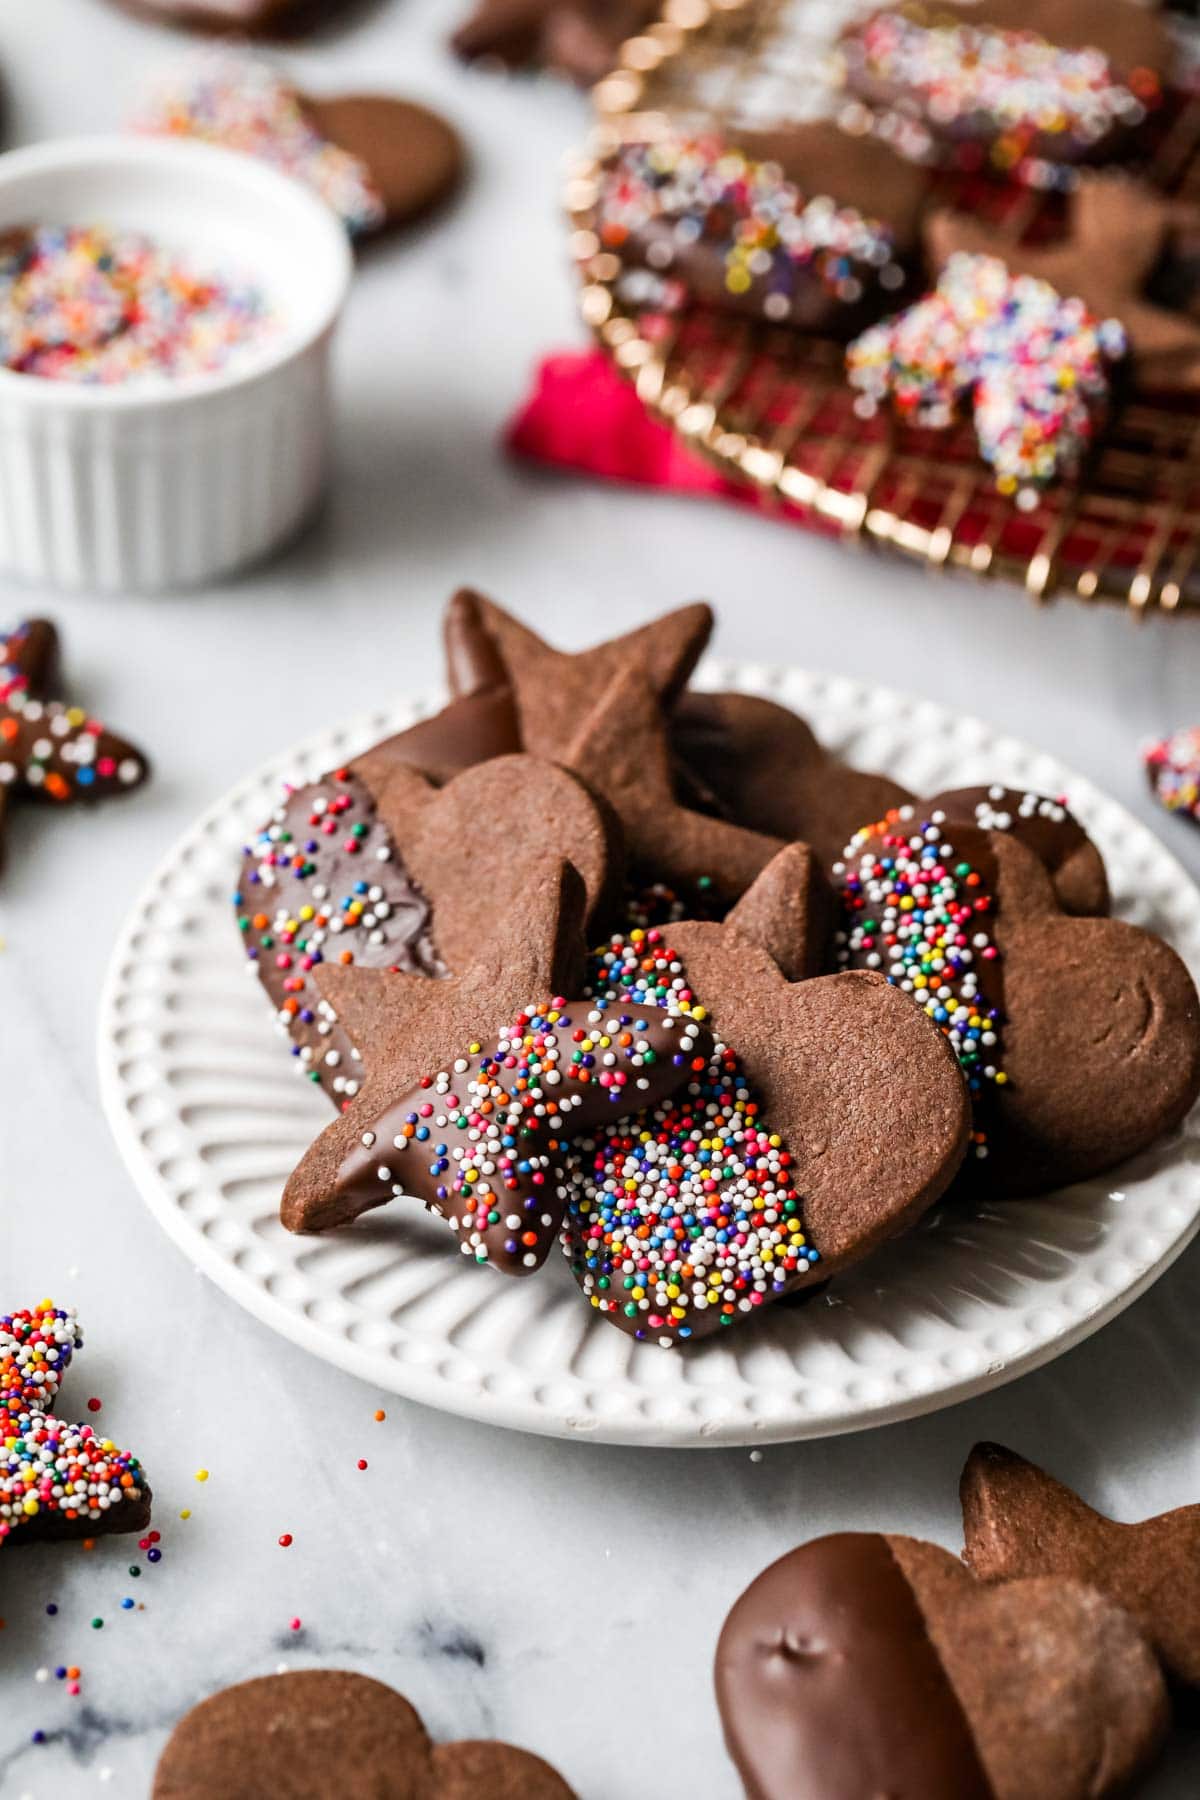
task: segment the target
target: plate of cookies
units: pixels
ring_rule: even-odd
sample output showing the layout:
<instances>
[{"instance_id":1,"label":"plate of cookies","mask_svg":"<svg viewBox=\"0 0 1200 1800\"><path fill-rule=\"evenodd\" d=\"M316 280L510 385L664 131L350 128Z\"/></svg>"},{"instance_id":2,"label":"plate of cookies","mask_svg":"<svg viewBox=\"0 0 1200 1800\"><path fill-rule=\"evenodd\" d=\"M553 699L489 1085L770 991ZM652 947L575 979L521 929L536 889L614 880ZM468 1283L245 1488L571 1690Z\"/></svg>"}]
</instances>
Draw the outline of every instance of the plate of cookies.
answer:
<instances>
[{"instance_id":1,"label":"plate of cookies","mask_svg":"<svg viewBox=\"0 0 1200 1800\"><path fill-rule=\"evenodd\" d=\"M622 637L572 654L554 648L494 602L462 592L445 613L450 698L439 710L415 700L325 732L255 771L196 823L149 882L115 950L100 1016L103 1103L130 1171L157 1220L202 1271L270 1327L378 1386L488 1423L642 1445L741 1444L823 1436L917 1415L1011 1379L1079 1342L1135 1299L1189 1242L1200 1221L1200 896L1178 863L1131 814L1055 761L956 711L840 676L701 661L714 622L707 606L685 606Z\"/></svg>"},{"instance_id":2,"label":"plate of cookies","mask_svg":"<svg viewBox=\"0 0 1200 1800\"><path fill-rule=\"evenodd\" d=\"M979 574L1016 578L1040 598L1064 593L1174 612L1200 603L1196 454L1200 368L1200 33L1150 0L1054 0L1032 11L1019 0L721 0L697 0L624 46L619 65L595 90L596 126L567 186L584 316L605 355L688 446L810 527Z\"/></svg>"}]
</instances>

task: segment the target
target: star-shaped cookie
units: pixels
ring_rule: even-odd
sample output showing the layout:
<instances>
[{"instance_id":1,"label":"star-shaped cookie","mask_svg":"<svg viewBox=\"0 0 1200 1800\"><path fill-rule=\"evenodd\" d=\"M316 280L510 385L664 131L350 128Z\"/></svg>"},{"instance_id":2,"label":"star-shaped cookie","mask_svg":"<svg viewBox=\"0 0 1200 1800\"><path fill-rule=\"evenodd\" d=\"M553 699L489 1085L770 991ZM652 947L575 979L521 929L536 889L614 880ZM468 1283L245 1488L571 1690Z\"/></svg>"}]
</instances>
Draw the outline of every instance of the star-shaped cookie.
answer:
<instances>
[{"instance_id":1,"label":"star-shaped cookie","mask_svg":"<svg viewBox=\"0 0 1200 1800\"><path fill-rule=\"evenodd\" d=\"M467 61L488 57L511 68L542 66L565 74L588 87L611 70L623 42L641 31L659 16L660 0L482 0L452 38L453 49Z\"/></svg>"},{"instance_id":2,"label":"star-shaped cookie","mask_svg":"<svg viewBox=\"0 0 1200 1800\"><path fill-rule=\"evenodd\" d=\"M57 686L59 648L56 628L46 619L31 619L0 639L0 857L2 861L7 809L12 802L24 798L61 804L102 798L134 788L145 779L149 767L141 752L88 716L82 708L50 697Z\"/></svg>"}]
</instances>

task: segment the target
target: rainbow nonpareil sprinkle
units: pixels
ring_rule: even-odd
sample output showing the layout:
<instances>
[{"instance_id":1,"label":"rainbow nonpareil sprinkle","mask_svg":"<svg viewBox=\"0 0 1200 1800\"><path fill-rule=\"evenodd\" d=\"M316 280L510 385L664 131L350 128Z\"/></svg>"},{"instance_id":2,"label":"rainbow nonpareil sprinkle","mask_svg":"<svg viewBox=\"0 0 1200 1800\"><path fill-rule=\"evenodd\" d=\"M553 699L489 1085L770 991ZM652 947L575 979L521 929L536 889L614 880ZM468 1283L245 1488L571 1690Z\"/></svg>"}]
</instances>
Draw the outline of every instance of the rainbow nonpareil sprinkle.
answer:
<instances>
[{"instance_id":1,"label":"rainbow nonpareil sprinkle","mask_svg":"<svg viewBox=\"0 0 1200 1800\"><path fill-rule=\"evenodd\" d=\"M323 137L308 116L297 93L263 60L219 52L194 59L161 78L133 125L141 133L195 138L259 158L310 187L336 212L352 236L369 233L385 224L386 210L363 161Z\"/></svg>"},{"instance_id":2,"label":"rainbow nonpareil sprinkle","mask_svg":"<svg viewBox=\"0 0 1200 1800\"><path fill-rule=\"evenodd\" d=\"M1144 760L1152 790L1160 803L1166 810L1183 815L1200 824L1200 726L1178 730L1145 751Z\"/></svg>"},{"instance_id":3,"label":"rainbow nonpareil sprinkle","mask_svg":"<svg viewBox=\"0 0 1200 1800\"><path fill-rule=\"evenodd\" d=\"M847 43L845 52L858 78L919 104L921 114L940 135L990 141L989 156L994 166L1006 172L1016 171L1041 139L1079 155L1099 144L1116 129L1136 126L1161 96L1157 79L1148 71L1139 71L1137 93L1119 79L1102 53L1094 48L1054 46L1036 33L1036 7L1028 30L1013 31L968 22L926 23L892 10L874 15Z\"/></svg>"},{"instance_id":4,"label":"rainbow nonpareil sprinkle","mask_svg":"<svg viewBox=\"0 0 1200 1800\"><path fill-rule=\"evenodd\" d=\"M882 972L890 983L909 993L946 1037L961 1065L974 1101L992 1084L1004 1085L1006 1078L999 1065L1001 1012L993 996L999 987L1000 956L991 927L995 899L982 871L957 854L940 813L922 822L912 807L903 807L857 832L833 870L843 921L836 938L838 965ZM987 1155L986 1138L977 1131L973 1145L976 1156Z\"/></svg>"},{"instance_id":5,"label":"rainbow nonpareil sprinkle","mask_svg":"<svg viewBox=\"0 0 1200 1800\"><path fill-rule=\"evenodd\" d=\"M139 233L112 233L98 227L38 227L8 235L0 249L0 363L9 370L50 380L109 385L219 373L240 353L260 344L278 324L261 289L206 270Z\"/></svg>"},{"instance_id":6,"label":"rainbow nonpareil sprinkle","mask_svg":"<svg viewBox=\"0 0 1200 1800\"><path fill-rule=\"evenodd\" d=\"M996 257L958 253L950 259L935 291L898 315L866 330L847 351L847 379L860 391L859 412L868 417L887 398L902 418L932 430L951 426L963 405L970 404L982 456L995 470L997 488L1029 506L1039 489L1076 471L1104 413L1109 395L1108 366L1126 354L1128 341L1118 320L1099 321L1079 298L1064 298L1046 281L1013 273Z\"/></svg>"},{"instance_id":7,"label":"rainbow nonpareil sprinkle","mask_svg":"<svg viewBox=\"0 0 1200 1800\"><path fill-rule=\"evenodd\" d=\"M688 1085L651 1111L604 1128L571 1159L562 1249L590 1305L638 1338L667 1346L736 1323L780 1296L818 1263L818 1253L805 1239L800 1196L792 1183L788 1148L763 1120L732 1048L717 1042ZM683 966L658 929L615 936L592 957L592 988L625 996L621 1005L685 1007L693 1019L704 1020L706 1010L694 1002Z\"/></svg>"},{"instance_id":8,"label":"rainbow nonpareil sprinkle","mask_svg":"<svg viewBox=\"0 0 1200 1800\"><path fill-rule=\"evenodd\" d=\"M760 287L762 312L768 319L787 319L798 277L816 278L830 295L849 305L862 297L867 280L895 288L903 281L888 228L827 197L803 195L775 163L753 161L715 136L670 139L627 145L606 174L599 206L601 239L616 250L651 226L666 225L670 235L650 242L645 259L661 273L670 268L674 253L702 241L723 254L725 289L739 298Z\"/></svg>"},{"instance_id":9,"label":"rainbow nonpareil sprinkle","mask_svg":"<svg viewBox=\"0 0 1200 1800\"><path fill-rule=\"evenodd\" d=\"M108 1515L127 1503L132 1527L140 1522L131 1503L143 1500L143 1481L139 1461L85 1424L66 1424L50 1413L65 1371L82 1340L73 1309L56 1308L48 1299L33 1308L0 1317L0 1546L18 1529L41 1527L41 1535L52 1536L76 1528L120 1529Z\"/></svg>"}]
</instances>

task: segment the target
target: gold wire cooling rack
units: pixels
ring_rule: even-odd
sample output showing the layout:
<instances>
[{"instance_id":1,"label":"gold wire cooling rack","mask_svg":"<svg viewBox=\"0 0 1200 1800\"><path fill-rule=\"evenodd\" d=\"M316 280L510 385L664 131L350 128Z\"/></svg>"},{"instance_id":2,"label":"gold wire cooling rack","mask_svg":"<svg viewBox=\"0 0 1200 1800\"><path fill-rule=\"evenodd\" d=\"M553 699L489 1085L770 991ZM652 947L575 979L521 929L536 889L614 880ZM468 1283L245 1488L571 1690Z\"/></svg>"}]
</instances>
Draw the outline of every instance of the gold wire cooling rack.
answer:
<instances>
[{"instance_id":1,"label":"gold wire cooling rack","mask_svg":"<svg viewBox=\"0 0 1200 1800\"><path fill-rule=\"evenodd\" d=\"M996 492L969 428L935 433L858 416L844 374L842 345L698 306L675 316L647 310L623 291L621 258L603 247L596 232L597 187L604 164L621 146L686 122L735 134L739 123L765 124L802 116L829 48L829 0L667 0L663 19L623 46L618 67L593 90L597 121L587 151L572 171L567 195L585 322L648 407L730 477L753 484L777 509L830 536L891 547L928 564L1018 580L1039 601L1066 593L1085 601L1123 601L1134 613L1200 611L1200 400L1136 394L1116 413L1083 478L1049 492L1027 513ZM1200 203L1200 97L1178 95L1152 152L1147 175L1165 190ZM956 203L999 217L1014 236L1045 232L1050 197L978 181Z\"/></svg>"}]
</instances>

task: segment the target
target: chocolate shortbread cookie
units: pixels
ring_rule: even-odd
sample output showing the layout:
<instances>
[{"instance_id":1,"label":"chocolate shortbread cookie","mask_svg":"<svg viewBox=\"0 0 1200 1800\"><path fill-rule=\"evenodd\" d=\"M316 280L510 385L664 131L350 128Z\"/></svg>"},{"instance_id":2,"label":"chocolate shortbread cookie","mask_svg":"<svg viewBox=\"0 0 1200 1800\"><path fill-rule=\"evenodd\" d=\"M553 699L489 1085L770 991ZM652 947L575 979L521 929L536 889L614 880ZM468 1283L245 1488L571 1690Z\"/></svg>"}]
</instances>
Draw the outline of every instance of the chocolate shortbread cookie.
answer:
<instances>
[{"instance_id":1,"label":"chocolate shortbread cookie","mask_svg":"<svg viewBox=\"0 0 1200 1800\"><path fill-rule=\"evenodd\" d=\"M829 121L811 121L768 132L739 131L736 138L667 136L624 146L602 175L597 228L602 244L661 279L660 303L674 311L694 301L813 331L850 335L904 289L918 248L925 178L875 139L846 134Z\"/></svg>"},{"instance_id":2,"label":"chocolate shortbread cookie","mask_svg":"<svg viewBox=\"0 0 1200 1800\"><path fill-rule=\"evenodd\" d=\"M0 1318L0 1548L6 1545L85 1538L142 1529L150 1520L152 1494L139 1460L87 1425L64 1422L51 1412L64 1376L83 1339L73 1311L47 1302Z\"/></svg>"},{"instance_id":3,"label":"chocolate shortbread cookie","mask_svg":"<svg viewBox=\"0 0 1200 1800\"><path fill-rule=\"evenodd\" d=\"M592 959L592 985L641 979L663 1004L678 999L712 1027L712 1052L690 1081L634 1120L609 1124L576 1158L563 1245L577 1281L600 1314L638 1338L670 1346L736 1324L789 1293L836 1275L912 1224L949 1187L966 1149L970 1114L963 1081L945 1040L877 976L788 981L780 966L801 971L809 962L814 921L807 903L814 874L807 847L794 845L781 852L724 923L684 922L628 938L616 936Z\"/></svg>"},{"instance_id":4,"label":"chocolate shortbread cookie","mask_svg":"<svg viewBox=\"0 0 1200 1800\"><path fill-rule=\"evenodd\" d=\"M150 766L141 751L90 717L83 708L56 698L59 682L59 641L56 627L47 619L31 619L0 638L0 863L3 859L6 816L11 802L25 799L62 804L102 799L132 790L146 779Z\"/></svg>"},{"instance_id":5,"label":"chocolate shortbread cookie","mask_svg":"<svg viewBox=\"0 0 1200 1800\"><path fill-rule=\"evenodd\" d=\"M1138 1153L1181 1122L1200 1092L1200 1002L1186 966L1162 940L1126 922L1065 915L1038 857L1010 834L958 824L923 809L906 808L856 835L836 876L844 915L835 950L838 967L879 970L912 996L948 1037L967 1073L975 1112L976 1152L963 1178L1003 1196L1037 1193L1101 1173Z\"/></svg>"},{"instance_id":6,"label":"chocolate shortbread cookie","mask_svg":"<svg viewBox=\"0 0 1200 1800\"><path fill-rule=\"evenodd\" d=\"M931 143L951 152L964 167L984 166L1007 177L1032 162L1059 164L1110 157L1131 146L1135 131L1161 102L1176 61L1171 33L1153 7L1130 0L1045 0L1032 10L1024 0L986 0L962 6L951 0L911 0L884 8L848 28L840 42L840 73L849 92L869 107L918 122Z\"/></svg>"},{"instance_id":7,"label":"chocolate shortbread cookie","mask_svg":"<svg viewBox=\"0 0 1200 1800\"><path fill-rule=\"evenodd\" d=\"M840 858L850 835L864 823L902 805L919 804L926 810L940 809L950 819L1008 831L1040 857L1050 876L1064 912L1097 916L1109 911L1108 884L1101 855L1063 800L997 784L944 791L923 802L889 775L858 770L825 748L799 714L760 695L687 691L676 704L669 724L678 773L700 807L719 811L754 831L811 844L825 868Z\"/></svg>"},{"instance_id":8,"label":"chocolate shortbread cookie","mask_svg":"<svg viewBox=\"0 0 1200 1800\"><path fill-rule=\"evenodd\" d=\"M464 687L442 711L381 742L320 781L286 792L279 808L246 848L234 902L250 970L261 981L301 1072L341 1105L353 1098L362 1079L357 1050L339 1024L322 1013L312 971L326 960L435 976L443 972L427 898L408 869L387 824L378 814L377 797L396 770L412 766L437 781L520 746L516 716L507 679L477 654L469 673L463 669L459 643L473 616L478 598L465 589L451 600L443 623L448 660L460 670Z\"/></svg>"},{"instance_id":9,"label":"chocolate shortbread cookie","mask_svg":"<svg viewBox=\"0 0 1200 1800\"><path fill-rule=\"evenodd\" d=\"M395 96L371 94L316 97L297 91L263 59L224 51L194 59L158 82L134 124L148 134L196 138L260 158L309 185L331 205L356 238L417 220L447 198L459 183L464 167L464 150L456 130L428 108Z\"/></svg>"},{"instance_id":10,"label":"chocolate shortbread cookie","mask_svg":"<svg viewBox=\"0 0 1200 1800\"><path fill-rule=\"evenodd\" d=\"M964 1468L960 1487L965 1539L964 1559L978 1578L990 1582L1039 1576L1068 1576L1098 1589L1135 1619L1171 1681L1181 1688L1200 1689L1200 1506L1189 1505L1133 1524L1118 1523L1095 1511L1069 1488L1017 1454L992 1442L975 1445Z\"/></svg>"},{"instance_id":11,"label":"chocolate shortbread cookie","mask_svg":"<svg viewBox=\"0 0 1200 1800\"><path fill-rule=\"evenodd\" d=\"M605 817L567 772L532 758L509 758L483 766L423 800L405 775L403 805L417 811L410 850L448 942L459 949L454 975L435 983L399 973L351 967L316 972L322 998L362 1050L369 1074L358 1102L316 1141L286 1185L280 1216L289 1230L324 1230L404 1195L420 1198L458 1233L462 1252L514 1275L540 1267L559 1227L565 1195L561 1165L567 1142L605 1121L654 1103L688 1078L693 1060L708 1054L709 1033L680 1007L659 1011L623 987L582 998L586 881L562 853L523 850L516 836L500 830L488 844L485 866L463 869L471 850L455 827L461 818L488 818L462 795L493 791L507 779L519 786L522 803L543 815L542 845L560 822L584 865L601 860L607 842ZM576 792L573 810L560 798L565 785ZM591 831L582 830L577 815L591 813Z\"/></svg>"},{"instance_id":12,"label":"chocolate shortbread cookie","mask_svg":"<svg viewBox=\"0 0 1200 1800\"><path fill-rule=\"evenodd\" d=\"M564 74L589 87L613 68L622 44L659 18L661 0L481 0L473 13L455 32L450 43L463 60L491 59L513 69L538 65Z\"/></svg>"},{"instance_id":13,"label":"chocolate shortbread cookie","mask_svg":"<svg viewBox=\"0 0 1200 1800\"><path fill-rule=\"evenodd\" d=\"M716 1692L729 1752L753 1800L982 1800L1103 1800L1124 1791L1157 1752L1169 1723L1166 1693L1154 1657L1129 1615L1092 1588L1064 1579L1034 1579L984 1587L947 1551L908 1537L846 1532L812 1541L773 1564L738 1599L724 1624L716 1654Z\"/></svg>"},{"instance_id":14,"label":"chocolate shortbread cookie","mask_svg":"<svg viewBox=\"0 0 1200 1800\"><path fill-rule=\"evenodd\" d=\"M381 1800L574 1800L572 1790L549 1765L529 1752L495 1741L463 1741L434 1745L412 1705L392 1689L365 1676L340 1670L309 1670L259 1678L227 1688L194 1707L175 1728L157 1765L151 1800L302 1800L326 1800L335 1792Z\"/></svg>"}]
</instances>

